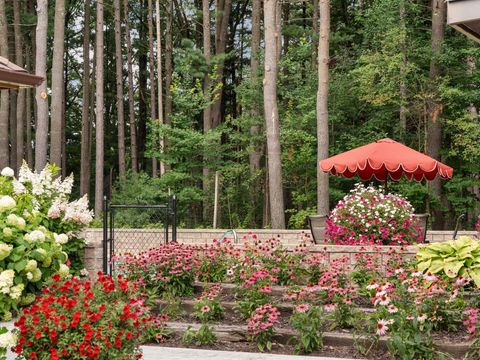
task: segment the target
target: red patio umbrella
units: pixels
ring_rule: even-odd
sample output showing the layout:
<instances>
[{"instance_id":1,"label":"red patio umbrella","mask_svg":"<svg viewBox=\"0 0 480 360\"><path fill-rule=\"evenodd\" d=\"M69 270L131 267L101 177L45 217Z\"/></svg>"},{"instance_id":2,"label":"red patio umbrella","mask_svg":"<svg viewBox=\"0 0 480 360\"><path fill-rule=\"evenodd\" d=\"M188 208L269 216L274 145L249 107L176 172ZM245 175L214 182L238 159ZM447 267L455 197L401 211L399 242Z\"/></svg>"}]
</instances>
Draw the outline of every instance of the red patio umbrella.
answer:
<instances>
[{"instance_id":1,"label":"red patio umbrella","mask_svg":"<svg viewBox=\"0 0 480 360\"><path fill-rule=\"evenodd\" d=\"M391 139L386 138L377 141L334 156L324 160L320 161L320 166L323 171L348 178L358 175L363 180L368 180L374 177L378 180L382 181L386 181L388 177L396 181L400 180L403 175L409 180L413 179L417 181L424 179L431 181L438 175L442 178L446 179L450 179L454 173L452 168L428 156Z\"/></svg>"}]
</instances>

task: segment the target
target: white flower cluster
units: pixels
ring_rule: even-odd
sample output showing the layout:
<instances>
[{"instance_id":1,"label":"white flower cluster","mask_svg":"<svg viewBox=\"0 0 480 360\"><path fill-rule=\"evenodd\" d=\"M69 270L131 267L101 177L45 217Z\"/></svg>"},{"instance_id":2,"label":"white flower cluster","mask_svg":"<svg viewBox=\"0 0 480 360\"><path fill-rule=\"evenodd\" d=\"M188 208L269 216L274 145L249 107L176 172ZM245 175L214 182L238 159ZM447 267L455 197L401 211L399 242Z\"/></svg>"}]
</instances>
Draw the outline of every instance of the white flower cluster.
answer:
<instances>
[{"instance_id":1,"label":"white flower cluster","mask_svg":"<svg viewBox=\"0 0 480 360\"><path fill-rule=\"evenodd\" d=\"M0 242L0 261L4 259L9 256L11 251L13 248L13 246L11 245L6 244L2 242Z\"/></svg>"},{"instance_id":2,"label":"white flower cluster","mask_svg":"<svg viewBox=\"0 0 480 360\"><path fill-rule=\"evenodd\" d=\"M7 224L13 226L17 227L17 228L22 230L23 229L26 227L26 223L25 219L14 214L9 214L7 217Z\"/></svg>"},{"instance_id":3,"label":"white flower cluster","mask_svg":"<svg viewBox=\"0 0 480 360\"><path fill-rule=\"evenodd\" d=\"M33 195L42 196L50 196L56 194L66 196L70 194L73 186L73 177L69 176L62 181L61 177L53 178L52 172L48 166L43 169L39 174L29 169L27 162L24 161L19 171L18 181L14 183L14 190L17 189L20 193L25 191L25 184L31 184L31 191Z\"/></svg>"},{"instance_id":4,"label":"white flower cluster","mask_svg":"<svg viewBox=\"0 0 480 360\"><path fill-rule=\"evenodd\" d=\"M0 293L6 294L10 293L10 289L13 285L15 274L14 270L10 269L7 269L0 273Z\"/></svg>"},{"instance_id":5,"label":"white flower cluster","mask_svg":"<svg viewBox=\"0 0 480 360\"><path fill-rule=\"evenodd\" d=\"M42 242L44 241L46 237L44 233L40 230L33 230L33 231L24 235L24 239L29 242Z\"/></svg>"},{"instance_id":6,"label":"white flower cluster","mask_svg":"<svg viewBox=\"0 0 480 360\"><path fill-rule=\"evenodd\" d=\"M1 334L0 335L0 348L5 349L11 348L12 347L16 345L17 341L17 336L14 332L10 331L8 331Z\"/></svg>"},{"instance_id":7,"label":"white flower cluster","mask_svg":"<svg viewBox=\"0 0 480 360\"><path fill-rule=\"evenodd\" d=\"M93 219L93 213L88 207L88 199L86 195L81 198L75 201L71 202L62 201L61 199L56 199L51 206L48 211L47 216L52 219L57 219L63 216L62 220L68 222L72 222L83 225L88 225Z\"/></svg>"},{"instance_id":8,"label":"white flower cluster","mask_svg":"<svg viewBox=\"0 0 480 360\"><path fill-rule=\"evenodd\" d=\"M11 197L7 195L5 195L0 197L0 212L14 208L16 205L16 201Z\"/></svg>"}]
</instances>

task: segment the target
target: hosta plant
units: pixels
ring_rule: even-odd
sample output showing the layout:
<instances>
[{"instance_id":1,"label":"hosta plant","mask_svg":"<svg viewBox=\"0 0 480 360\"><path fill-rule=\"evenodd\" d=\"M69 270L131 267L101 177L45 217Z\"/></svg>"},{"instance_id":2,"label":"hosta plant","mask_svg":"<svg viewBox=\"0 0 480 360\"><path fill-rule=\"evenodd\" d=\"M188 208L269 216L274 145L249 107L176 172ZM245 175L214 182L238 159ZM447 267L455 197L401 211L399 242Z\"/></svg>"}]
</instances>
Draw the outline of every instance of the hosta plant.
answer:
<instances>
[{"instance_id":1,"label":"hosta plant","mask_svg":"<svg viewBox=\"0 0 480 360\"><path fill-rule=\"evenodd\" d=\"M422 238L422 234L414 216L414 209L407 199L397 194L385 193L383 189L370 186L366 187L362 184L356 184L355 188L346 196L342 199L332 211L326 223L326 241L340 245L404 245L419 242Z\"/></svg>"},{"instance_id":2,"label":"hosta plant","mask_svg":"<svg viewBox=\"0 0 480 360\"><path fill-rule=\"evenodd\" d=\"M434 243L420 246L416 256L418 262L417 267L420 271L433 274L441 274L453 279L462 276L472 278L477 287L480 287L480 242L469 237L463 236L458 239L441 243Z\"/></svg>"}]
</instances>

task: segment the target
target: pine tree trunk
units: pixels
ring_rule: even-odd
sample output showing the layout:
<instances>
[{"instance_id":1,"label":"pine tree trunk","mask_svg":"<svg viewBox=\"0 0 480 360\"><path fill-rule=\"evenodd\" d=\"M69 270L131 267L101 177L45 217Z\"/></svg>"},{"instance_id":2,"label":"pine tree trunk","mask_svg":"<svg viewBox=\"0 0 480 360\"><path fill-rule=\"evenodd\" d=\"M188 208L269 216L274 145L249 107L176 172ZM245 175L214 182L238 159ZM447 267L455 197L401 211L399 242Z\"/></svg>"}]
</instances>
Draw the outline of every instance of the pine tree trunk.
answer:
<instances>
[{"instance_id":1,"label":"pine tree trunk","mask_svg":"<svg viewBox=\"0 0 480 360\"><path fill-rule=\"evenodd\" d=\"M48 0L37 0L37 16L36 39L36 51L35 74L44 77L44 81L36 88L36 110L37 108L35 139L35 169L40 172L45 166L47 162L48 136L48 100L46 75L47 55L47 41L48 19Z\"/></svg>"},{"instance_id":2,"label":"pine tree trunk","mask_svg":"<svg viewBox=\"0 0 480 360\"><path fill-rule=\"evenodd\" d=\"M228 31L228 27L232 5L231 0L219 0L216 11L215 47L215 54L217 55L225 54ZM222 109L223 85L214 94L215 101L212 105L211 111L212 123L212 128L217 127L221 121ZM217 65L216 78L215 80L216 84L223 83L224 73L224 62L222 61Z\"/></svg>"},{"instance_id":3,"label":"pine tree trunk","mask_svg":"<svg viewBox=\"0 0 480 360\"><path fill-rule=\"evenodd\" d=\"M17 157L17 107L18 89L11 89L9 96L10 100L9 111L9 120L10 126L9 130L10 136L10 166L12 169L16 169ZM15 58L15 46L14 31L12 31L11 27L8 27L9 35L8 33L9 41L9 52L10 54L8 58L14 60Z\"/></svg>"},{"instance_id":4,"label":"pine tree trunk","mask_svg":"<svg viewBox=\"0 0 480 360\"><path fill-rule=\"evenodd\" d=\"M138 112L137 143L139 168L146 173L147 165L145 155L147 131L147 121L148 113L147 104L148 100L147 95L147 83L148 77L147 73L148 69L148 50L144 47L140 47L137 52L138 56ZM147 15L145 11L140 12L140 21L138 30L139 38L144 40L147 36L147 26L145 26L147 22ZM145 9L146 5L145 0L140 0L140 6Z\"/></svg>"},{"instance_id":5,"label":"pine tree trunk","mask_svg":"<svg viewBox=\"0 0 480 360\"><path fill-rule=\"evenodd\" d=\"M96 111L95 134L96 145L95 176L95 216L100 219L102 215L102 209L104 190L104 79L103 75L104 61L104 28L104 6L102 1L98 1L96 8L97 12L96 23L96 65L95 74L96 84L95 93Z\"/></svg>"},{"instance_id":6,"label":"pine tree trunk","mask_svg":"<svg viewBox=\"0 0 480 360\"><path fill-rule=\"evenodd\" d=\"M319 23L319 5L318 0L313 0L313 6L312 27L312 62L313 66L317 67L318 45Z\"/></svg>"},{"instance_id":7,"label":"pine tree trunk","mask_svg":"<svg viewBox=\"0 0 480 360\"><path fill-rule=\"evenodd\" d=\"M157 44L157 92L158 114L159 124L164 124L163 107L163 89L162 82L163 84L162 57L161 34L161 26L160 7L159 0L156 0L156 22ZM160 176L164 175L165 171L165 167L163 162L161 160L160 165ZM163 150L164 141L162 137L160 140L160 148L162 152Z\"/></svg>"},{"instance_id":8,"label":"pine tree trunk","mask_svg":"<svg viewBox=\"0 0 480 360\"><path fill-rule=\"evenodd\" d=\"M33 168L32 133L32 89L25 89L26 98L25 119L25 140L26 140L24 156L26 158L29 168ZM32 55L30 43L26 42L26 67L27 71L32 72L32 68L31 59Z\"/></svg>"},{"instance_id":9,"label":"pine tree trunk","mask_svg":"<svg viewBox=\"0 0 480 360\"><path fill-rule=\"evenodd\" d=\"M0 170L9 165L9 142L8 138L9 130L9 90L0 90ZM7 26L7 22L5 12L5 0L0 0L0 55L8 59L8 49Z\"/></svg>"},{"instance_id":10,"label":"pine tree trunk","mask_svg":"<svg viewBox=\"0 0 480 360\"><path fill-rule=\"evenodd\" d=\"M152 0L148 0L148 23L149 45L149 71L150 93L150 112L151 122L157 122L156 109L156 105L155 84L154 77L155 73L154 54L154 46L153 23L153 9ZM157 160L154 155L152 158L152 176L155 177L158 175L157 164Z\"/></svg>"},{"instance_id":11,"label":"pine tree trunk","mask_svg":"<svg viewBox=\"0 0 480 360\"><path fill-rule=\"evenodd\" d=\"M124 7L125 29L127 48L127 60L128 82L129 113L130 139L131 161L131 168L134 173L138 171L138 163L137 140L137 134L135 120L134 98L133 89L134 85L133 80L132 50L131 38L130 34L129 21L128 0L124 0Z\"/></svg>"},{"instance_id":12,"label":"pine tree trunk","mask_svg":"<svg viewBox=\"0 0 480 360\"><path fill-rule=\"evenodd\" d=\"M19 89L18 93L16 113L17 122L16 123L16 143L17 147L16 149L17 159L15 169L17 172L20 167L24 158L24 136L25 114L25 103L26 89ZM19 0L13 0L14 20L15 53L16 65L23 67L23 46L22 35L20 29L20 9Z\"/></svg>"},{"instance_id":13,"label":"pine tree trunk","mask_svg":"<svg viewBox=\"0 0 480 360\"><path fill-rule=\"evenodd\" d=\"M81 144L81 157L80 180L80 195L88 194L90 187L90 176L91 146L90 141L91 137L90 133L91 123L89 106L90 102L90 18L91 10L90 8L91 0L85 0L84 11L83 47L83 58L82 99L82 121Z\"/></svg>"},{"instance_id":14,"label":"pine tree trunk","mask_svg":"<svg viewBox=\"0 0 480 360\"><path fill-rule=\"evenodd\" d=\"M209 95L210 89L210 78L211 46L210 17L210 0L202 0L202 8L203 52L207 66L207 73L205 74L203 86L204 95L207 99ZM204 164L203 171L203 178L202 185L205 198L203 202L203 218L204 222L208 222L208 208L209 200L207 195L209 192L210 183L208 166ZM210 130L212 126L211 111L210 103L203 111L203 131L206 135ZM209 160L204 157L204 161L205 163Z\"/></svg>"},{"instance_id":15,"label":"pine tree trunk","mask_svg":"<svg viewBox=\"0 0 480 360\"><path fill-rule=\"evenodd\" d=\"M259 56L260 40L261 36L260 31L261 4L261 0L253 0L252 7L252 19L251 42L250 76L251 84L255 87L258 81L259 62L258 58ZM260 160L261 160L263 144L257 144L257 138L260 132L260 126L257 124L253 124L250 128L251 142L250 140L249 162L251 173L254 174L260 169ZM260 115L260 110L256 101L252 107L251 117L256 120Z\"/></svg>"},{"instance_id":16,"label":"pine tree trunk","mask_svg":"<svg viewBox=\"0 0 480 360\"><path fill-rule=\"evenodd\" d=\"M116 98L118 137L118 151L119 175L122 180L125 176L126 171L125 158L125 128L124 105L123 80L122 42L121 27L121 23L120 0L114 0L113 4L114 8L115 36L115 48L116 70Z\"/></svg>"},{"instance_id":17,"label":"pine tree trunk","mask_svg":"<svg viewBox=\"0 0 480 360\"><path fill-rule=\"evenodd\" d=\"M166 92L165 105L165 116L166 124L171 124L172 100L171 87L172 83L173 69L173 33L172 35L173 27L173 20L172 16L173 8L173 0L167 0L166 7L166 30L165 39L166 43L165 52L165 73L166 87L165 94Z\"/></svg>"},{"instance_id":18,"label":"pine tree trunk","mask_svg":"<svg viewBox=\"0 0 480 360\"><path fill-rule=\"evenodd\" d=\"M320 161L328 157L329 138L328 127L328 103L329 81L329 48L330 26L330 4L329 0L319 0L320 26L320 31L318 53L318 81L317 104L317 210L319 215L327 215L329 211L329 180L328 175L322 171L319 165Z\"/></svg>"},{"instance_id":19,"label":"pine tree trunk","mask_svg":"<svg viewBox=\"0 0 480 360\"><path fill-rule=\"evenodd\" d=\"M278 30L276 22L276 18L277 0L264 0L265 53L265 77L263 82L264 86L264 107L267 138L268 168L271 223L273 229L285 229L285 222L283 188L281 160L280 135L280 130L277 99L277 75L278 71L277 66L277 39L276 35Z\"/></svg>"},{"instance_id":20,"label":"pine tree trunk","mask_svg":"<svg viewBox=\"0 0 480 360\"><path fill-rule=\"evenodd\" d=\"M432 88L435 88L441 72L437 57L438 57L441 51L441 45L444 39L446 7L444 0L432 0L432 31L431 40L432 58L430 64L429 78ZM440 118L442 110L442 104L436 100L432 100L428 109L429 116L428 123L427 146L428 155L440 161L440 152L442 136L442 127ZM438 206L433 207L433 229L440 230L443 228L444 220L443 210ZM442 186L440 178L438 176L432 183L432 188L435 195L438 199L442 199Z\"/></svg>"},{"instance_id":21,"label":"pine tree trunk","mask_svg":"<svg viewBox=\"0 0 480 360\"><path fill-rule=\"evenodd\" d=\"M51 113L50 154L50 162L60 167L61 165L61 144L62 112L63 78L63 59L64 47L65 13L65 0L56 0L55 5L54 32L53 58L52 61L52 90Z\"/></svg>"},{"instance_id":22,"label":"pine tree trunk","mask_svg":"<svg viewBox=\"0 0 480 360\"><path fill-rule=\"evenodd\" d=\"M406 36L405 9L405 5L404 0L400 0L400 7L399 12L400 18L401 32L400 45L402 56L402 61L400 65L400 77L401 79L399 87L400 97L400 102L399 115L400 127L403 131L402 136L405 134L407 127L407 103L406 80L405 81L406 73L406 65L407 60L406 55Z\"/></svg>"}]
</instances>

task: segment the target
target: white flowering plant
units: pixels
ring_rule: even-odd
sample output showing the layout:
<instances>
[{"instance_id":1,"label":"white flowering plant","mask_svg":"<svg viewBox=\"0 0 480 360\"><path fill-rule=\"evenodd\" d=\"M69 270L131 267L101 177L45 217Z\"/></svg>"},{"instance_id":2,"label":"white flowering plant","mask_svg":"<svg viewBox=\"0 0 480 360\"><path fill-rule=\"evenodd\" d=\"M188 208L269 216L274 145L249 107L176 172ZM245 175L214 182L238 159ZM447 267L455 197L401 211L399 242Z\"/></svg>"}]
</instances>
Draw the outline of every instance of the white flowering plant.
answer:
<instances>
[{"instance_id":1,"label":"white flowering plant","mask_svg":"<svg viewBox=\"0 0 480 360\"><path fill-rule=\"evenodd\" d=\"M0 174L0 319L9 320L13 311L17 311L19 305L25 305L34 301L36 292L41 288L42 284L54 274L59 273L65 276L71 273L69 265L79 271L83 267L81 263L81 251L85 241L78 236L79 232L92 221L92 214L88 207L88 202L85 197L70 203L69 199L74 179L70 176L63 180L56 176L59 169L48 164L40 173L32 172L24 162L19 171L18 178L15 178L12 170L8 168L2 170Z\"/></svg>"},{"instance_id":2,"label":"white flowering plant","mask_svg":"<svg viewBox=\"0 0 480 360\"><path fill-rule=\"evenodd\" d=\"M397 194L385 193L383 189L358 183L353 190L340 201L332 211L326 223L326 241L340 245L405 245L423 241L422 232L414 216L414 209L407 199Z\"/></svg>"}]
</instances>

